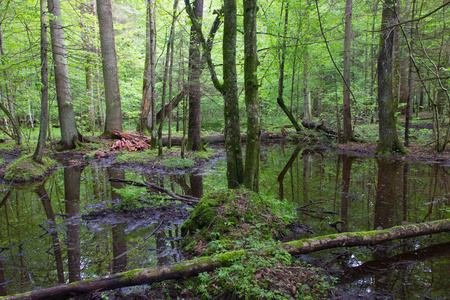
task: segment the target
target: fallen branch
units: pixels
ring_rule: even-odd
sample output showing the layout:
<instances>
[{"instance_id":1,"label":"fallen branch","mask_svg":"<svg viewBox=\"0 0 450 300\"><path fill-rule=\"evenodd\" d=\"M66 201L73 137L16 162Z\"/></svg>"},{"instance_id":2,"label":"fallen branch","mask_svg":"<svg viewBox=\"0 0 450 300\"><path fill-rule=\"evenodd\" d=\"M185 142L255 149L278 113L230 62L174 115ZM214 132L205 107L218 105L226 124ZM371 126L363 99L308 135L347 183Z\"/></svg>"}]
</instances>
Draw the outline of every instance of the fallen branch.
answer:
<instances>
[{"instance_id":1,"label":"fallen branch","mask_svg":"<svg viewBox=\"0 0 450 300\"><path fill-rule=\"evenodd\" d=\"M311 129L315 130L322 131L327 134L335 136L339 136L338 132L335 130L329 127L324 123L316 123L311 121L303 120L302 122L302 126L308 129Z\"/></svg>"},{"instance_id":2,"label":"fallen branch","mask_svg":"<svg viewBox=\"0 0 450 300\"><path fill-rule=\"evenodd\" d=\"M19 295L0 298L9 300L24 299L64 299L90 293L130 286L154 283L170 279L177 279L189 277L204 272L211 271L219 267L227 266L240 257L255 255L264 255L278 249L283 249L292 255L306 254L312 252L331 248L373 245L393 240L450 231L450 219L393 227L391 229L336 234L313 238L293 241L266 248L233 251L208 257L203 257L166 266L147 269L136 269L94 279L89 279L73 283L26 293Z\"/></svg>"},{"instance_id":3,"label":"fallen branch","mask_svg":"<svg viewBox=\"0 0 450 300\"><path fill-rule=\"evenodd\" d=\"M145 187L153 189L157 191L168 195L172 197L173 200L177 200L187 202L191 202L198 203L199 199L195 197L182 195L180 194L176 194L166 189L154 184L146 182L147 183L137 182L139 181L126 180L115 178L110 178L109 181L112 182L118 182L127 184L140 187Z\"/></svg>"}]
</instances>

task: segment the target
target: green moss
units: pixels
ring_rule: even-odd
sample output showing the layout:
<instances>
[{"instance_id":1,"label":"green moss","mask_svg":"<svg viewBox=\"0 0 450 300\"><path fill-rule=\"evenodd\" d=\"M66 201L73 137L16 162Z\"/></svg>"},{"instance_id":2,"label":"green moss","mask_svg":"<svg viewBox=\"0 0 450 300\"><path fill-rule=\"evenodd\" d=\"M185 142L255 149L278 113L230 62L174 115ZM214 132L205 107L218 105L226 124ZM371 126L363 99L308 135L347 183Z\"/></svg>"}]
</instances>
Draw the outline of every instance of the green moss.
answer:
<instances>
[{"instance_id":1,"label":"green moss","mask_svg":"<svg viewBox=\"0 0 450 300\"><path fill-rule=\"evenodd\" d=\"M212 255L236 249L256 248L261 247L268 241L271 242L286 229L286 222L277 215L276 210L272 204L272 199L262 198L260 195L245 189L235 190L224 189L210 194L203 197L190 216L181 227L183 235L187 235L184 240L185 249L198 255Z\"/></svg>"},{"instance_id":2,"label":"green moss","mask_svg":"<svg viewBox=\"0 0 450 300\"><path fill-rule=\"evenodd\" d=\"M137 273L139 273L143 270L139 269L132 269L134 270L127 271L122 273L123 277L119 280L121 280L127 281L135 279Z\"/></svg>"},{"instance_id":3,"label":"green moss","mask_svg":"<svg viewBox=\"0 0 450 300\"><path fill-rule=\"evenodd\" d=\"M165 167L172 169L181 169L190 168L194 166L195 164L195 162L189 159L183 158L172 158L168 159L163 162Z\"/></svg>"},{"instance_id":4,"label":"green moss","mask_svg":"<svg viewBox=\"0 0 450 300\"><path fill-rule=\"evenodd\" d=\"M158 157L158 153L157 149L153 149L148 150L135 152L124 152L119 154L115 160L115 163L132 163L145 164L149 162L150 161L155 161Z\"/></svg>"},{"instance_id":5,"label":"green moss","mask_svg":"<svg viewBox=\"0 0 450 300\"><path fill-rule=\"evenodd\" d=\"M50 172L56 166L56 162L50 158L44 157L43 160L43 164L39 164L32 159L32 155L28 155L20 158L16 161L8 166L5 173L5 179L8 180L22 182L30 181L42 178Z\"/></svg>"}]
</instances>

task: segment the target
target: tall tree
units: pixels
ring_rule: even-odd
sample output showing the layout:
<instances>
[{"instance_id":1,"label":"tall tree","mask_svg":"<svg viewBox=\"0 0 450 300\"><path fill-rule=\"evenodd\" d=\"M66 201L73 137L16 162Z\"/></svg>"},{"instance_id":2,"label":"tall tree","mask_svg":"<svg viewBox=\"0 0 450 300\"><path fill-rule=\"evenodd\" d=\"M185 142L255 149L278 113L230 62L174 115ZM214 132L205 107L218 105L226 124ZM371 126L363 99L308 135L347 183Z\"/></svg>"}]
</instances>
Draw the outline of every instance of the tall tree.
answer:
<instances>
[{"instance_id":1,"label":"tall tree","mask_svg":"<svg viewBox=\"0 0 450 300\"><path fill-rule=\"evenodd\" d=\"M222 94L224 101L224 116L225 124L224 128L226 157L227 165L227 179L229 188L239 188L243 182L243 171L242 150L239 119L238 86L237 88L236 55L237 10L235 0L224 0L223 13L224 26L222 50L223 50L223 85L218 79L213 62L212 62L210 50L211 46L204 38L200 26L197 21L190 5L189 0L185 0L186 8L192 23L195 27L201 41L213 84L218 91Z\"/></svg>"},{"instance_id":2,"label":"tall tree","mask_svg":"<svg viewBox=\"0 0 450 300\"><path fill-rule=\"evenodd\" d=\"M381 154L388 153L406 153L399 140L397 135L395 118L394 114L396 109L393 98L392 85L393 78L392 69L394 36L395 32L392 28L396 23L396 6L394 0L386 0L383 5L382 16L381 29L379 45L379 51L377 71L378 75L378 98L377 96L379 115L379 139L376 152Z\"/></svg>"},{"instance_id":3,"label":"tall tree","mask_svg":"<svg viewBox=\"0 0 450 300\"><path fill-rule=\"evenodd\" d=\"M163 83L161 111L161 118L160 125L158 131L158 152L160 156L163 153L162 148L162 134L165 118L165 114L166 110L165 109L166 105L165 104L167 88L167 80L169 69L171 62L171 52L173 48L172 46L174 38L175 25L176 19L176 12L178 4L178 0L174 0L172 14L172 20L170 32L167 44L165 63L164 73L163 78ZM169 103L171 103L171 99L169 97ZM170 108L169 113L170 114L172 113Z\"/></svg>"},{"instance_id":4,"label":"tall tree","mask_svg":"<svg viewBox=\"0 0 450 300\"><path fill-rule=\"evenodd\" d=\"M47 27L46 4L46 0L40 0L41 26L41 105L40 128L38 142L36 148L33 158L34 161L41 163L44 153L46 140L47 136L48 118L48 74L47 51L48 42L47 35Z\"/></svg>"},{"instance_id":5,"label":"tall tree","mask_svg":"<svg viewBox=\"0 0 450 300\"><path fill-rule=\"evenodd\" d=\"M155 86L156 47L156 24L153 0L147 0L146 21L146 43L145 60L143 84L143 94L142 98L140 122L138 130L143 133L147 127L150 131L151 139L151 146L153 149L157 147L156 138L156 109Z\"/></svg>"},{"instance_id":6,"label":"tall tree","mask_svg":"<svg viewBox=\"0 0 450 300\"><path fill-rule=\"evenodd\" d=\"M117 57L115 47L115 39L112 14L111 0L97 0L97 12L101 46L103 76L105 93L106 113L104 135L110 135L112 130L122 130L122 118L120 92L119 85L117 63Z\"/></svg>"},{"instance_id":7,"label":"tall tree","mask_svg":"<svg viewBox=\"0 0 450 300\"><path fill-rule=\"evenodd\" d=\"M203 67L201 55L201 45L200 38L193 24L190 33L189 58L189 77L188 81L189 87L189 113L188 136L188 142L187 146L188 150L197 151L201 151L203 147L201 140L201 88L200 79ZM203 0L194 0L193 5L193 12L200 28L202 27L203 9Z\"/></svg>"},{"instance_id":8,"label":"tall tree","mask_svg":"<svg viewBox=\"0 0 450 300\"><path fill-rule=\"evenodd\" d=\"M14 102L9 84L9 76L6 65L4 46L3 32L2 27L3 19L4 18L0 17L0 50L1 58L3 69L4 85L4 89L0 86L2 97L6 99L6 106L0 103L1 108L8 117L10 121L13 128L13 133L14 131L13 137L16 141L19 146L22 142L22 137L19 126L18 121L15 114Z\"/></svg>"},{"instance_id":9,"label":"tall tree","mask_svg":"<svg viewBox=\"0 0 450 300\"><path fill-rule=\"evenodd\" d=\"M257 51L257 37L256 33L257 23L256 25L258 8L257 5L257 0L244 0L244 52L245 54L244 69L245 100L247 113L247 135L245 161L244 182L244 186L257 192L259 191L259 170L260 152L261 130L260 102L258 96L258 89L257 68L258 64Z\"/></svg>"},{"instance_id":10,"label":"tall tree","mask_svg":"<svg viewBox=\"0 0 450 300\"><path fill-rule=\"evenodd\" d=\"M52 50L55 76L55 81L61 134L61 147L63 150L74 149L78 143L82 141L82 137L77 128L72 97L71 93L65 43L61 12L60 0L48 0L48 11L52 16L50 19L50 26Z\"/></svg>"},{"instance_id":11,"label":"tall tree","mask_svg":"<svg viewBox=\"0 0 450 300\"><path fill-rule=\"evenodd\" d=\"M345 15L345 22L344 45L343 77L344 81L343 86L343 141L346 142L354 139L352 127L351 122L351 113L350 90L350 74L351 52L352 28L352 0L346 0Z\"/></svg>"}]
</instances>

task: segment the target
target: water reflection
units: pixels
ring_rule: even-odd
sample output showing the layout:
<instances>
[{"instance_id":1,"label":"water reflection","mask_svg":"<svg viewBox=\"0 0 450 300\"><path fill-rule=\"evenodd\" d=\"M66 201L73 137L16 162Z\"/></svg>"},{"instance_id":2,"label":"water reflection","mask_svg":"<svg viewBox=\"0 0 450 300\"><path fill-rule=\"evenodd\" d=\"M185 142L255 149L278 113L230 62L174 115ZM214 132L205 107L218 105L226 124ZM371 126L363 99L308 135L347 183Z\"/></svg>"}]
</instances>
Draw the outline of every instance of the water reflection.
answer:
<instances>
[{"instance_id":1,"label":"water reflection","mask_svg":"<svg viewBox=\"0 0 450 300\"><path fill-rule=\"evenodd\" d=\"M15 293L109 274L135 268L149 267L168 264L183 259L175 243L180 237L179 226L189 214L186 204L175 204L171 202L157 206L144 208L122 213L111 208L122 200L119 190L125 187L123 183L107 182L108 177L140 181L146 179L153 183L169 186L176 192L198 195L203 192L201 176L197 174L170 175L166 174L146 174L132 170L83 163L74 165L70 164L58 170L47 180L34 185L12 186L1 194L0 214L0 295Z\"/></svg>"},{"instance_id":2,"label":"water reflection","mask_svg":"<svg viewBox=\"0 0 450 300\"><path fill-rule=\"evenodd\" d=\"M341 232L383 229L398 225L448 218L448 195L449 189L448 166L432 163L415 163L323 153L296 148L280 157L268 157L267 165L281 160L285 162L278 174L278 196L283 199L288 199L298 204L298 224L308 228L312 228L315 236ZM352 297L355 293L366 299L402 298L407 299L420 295L428 297L439 297L447 288L449 271L444 269L450 262L450 253L445 248L450 240L449 235L444 233L427 237L394 241L368 248L362 247L326 251L302 257L320 266L333 267L344 291L349 291L343 297ZM303 232L299 238L312 236ZM424 280L422 284L417 281L418 277Z\"/></svg>"},{"instance_id":3,"label":"water reflection","mask_svg":"<svg viewBox=\"0 0 450 300\"><path fill-rule=\"evenodd\" d=\"M164 173L160 172L146 173L141 170L115 168L98 164L72 164L60 169L48 180L32 186L6 186L0 196L0 294L15 293L77 280L96 277L129 269L164 265L184 259L177 248L177 241L180 237L180 225L189 214L186 205L169 203L117 214L112 207L123 199L119 191L129 188L122 183L107 181L111 178L150 182L179 193L198 197L225 184L225 165L217 161L214 170L186 174ZM447 218L449 209L448 195L450 184L448 176L449 166L437 164L399 162L326 153L301 147L281 149L276 145L263 149L261 164L261 189L263 193L292 202L298 207L297 226L308 230L300 230L297 237L308 237L350 231L370 230L398 225ZM433 236L392 242L377 246L323 251L307 257L317 260L319 265L334 268L340 285L367 296L380 295L403 298L415 292L434 297L447 289L449 268L448 233Z\"/></svg>"}]
</instances>

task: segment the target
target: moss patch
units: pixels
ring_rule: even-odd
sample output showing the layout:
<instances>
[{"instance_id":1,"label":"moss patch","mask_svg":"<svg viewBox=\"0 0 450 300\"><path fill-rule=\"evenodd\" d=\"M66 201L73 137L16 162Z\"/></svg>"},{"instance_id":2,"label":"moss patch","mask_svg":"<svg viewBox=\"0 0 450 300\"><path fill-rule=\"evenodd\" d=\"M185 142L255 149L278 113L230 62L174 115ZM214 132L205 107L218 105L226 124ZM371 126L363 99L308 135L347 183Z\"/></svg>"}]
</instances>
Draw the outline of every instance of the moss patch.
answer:
<instances>
[{"instance_id":1,"label":"moss patch","mask_svg":"<svg viewBox=\"0 0 450 300\"><path fill-rule=\"evenodd\" d=\"M273 211L268 200L263 198L257 194L247 190L230 190L226 189L204 196L190 216L181 227L183 234L187 235L184 240L184 245L186 250L196 255L209 255L227 251L258 247L269 241L274 241L282 232L286 231L286 226L285 221L279 218Z\"/></svg>"},{"instance_id":2,"label":"moss patch","mask_svg":"<svg viewBox=\"0 0 450 300\"><path fill-rule=\"evenodd\" d=\"M44 157L43 160L43 164L39 164L32 159L32 155L28 155L20 158L6 168L5 177L3 177L7 180L19 182L24 182L36 180L41 179L56 167L56 162L50 158Z\"/></svg>"}]
</instances>

